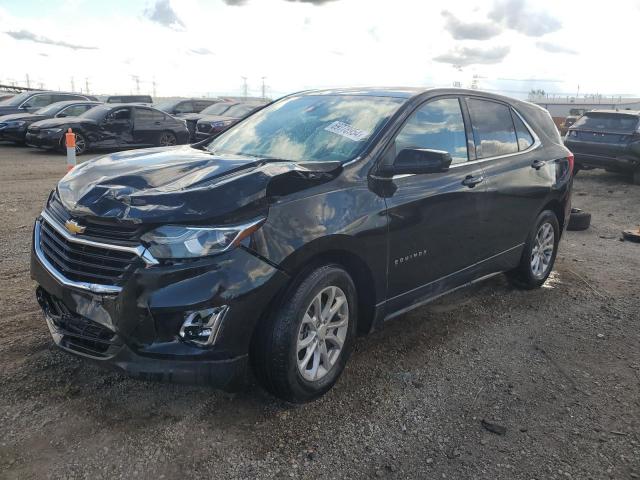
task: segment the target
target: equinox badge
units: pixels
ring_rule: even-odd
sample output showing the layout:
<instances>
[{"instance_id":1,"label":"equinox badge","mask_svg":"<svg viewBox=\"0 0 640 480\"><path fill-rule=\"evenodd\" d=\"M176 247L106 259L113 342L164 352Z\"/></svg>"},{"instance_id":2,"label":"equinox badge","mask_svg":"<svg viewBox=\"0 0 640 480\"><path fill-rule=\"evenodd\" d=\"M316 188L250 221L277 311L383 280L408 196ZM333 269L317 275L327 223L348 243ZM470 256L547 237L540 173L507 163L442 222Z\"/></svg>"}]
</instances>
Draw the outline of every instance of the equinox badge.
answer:
<instances>
[{"instance_id":1,"label":"equinox badge","mask_svg":"<svg viewBox=\"0 0 640 480\"><path fill-rule=\"evenodd\" d=\"M87 227L79 225L75 220L70 219L66 221L64 225L67 230L71 233L75 235L78 234L83 234Z\"/></svg>"}]
</instances>

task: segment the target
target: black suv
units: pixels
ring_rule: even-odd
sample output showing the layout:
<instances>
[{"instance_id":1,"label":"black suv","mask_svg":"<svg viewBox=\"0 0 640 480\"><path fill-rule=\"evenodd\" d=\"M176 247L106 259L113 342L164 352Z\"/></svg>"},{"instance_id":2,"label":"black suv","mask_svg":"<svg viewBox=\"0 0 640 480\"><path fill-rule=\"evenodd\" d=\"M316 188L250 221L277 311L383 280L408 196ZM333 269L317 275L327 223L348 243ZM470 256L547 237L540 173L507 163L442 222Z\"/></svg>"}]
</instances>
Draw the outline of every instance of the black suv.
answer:
<instances>
[{"instance_id":1,"label":"black suv","mask_svg":"<svg viewBox=\"0 0 640 480\"><path fill-rule=\"evenodd\" d=\"M38 282L37 296L55 343L65 350L141 378L210 383L222 387L234 386L250 363L259 381L274 395L299 403L316 398L331 388L345 367L355 336L383 327L384 322L459 287L504 271L521 288L541 287L550 273L569 211L573 161L548 113L536 105L473 90L445 89L355 89L308 91L285 97L239 122L207 144L114 154L81 164L60 181L35 224L30 275Z\"/></svg>"},{"instance_id":2,"label":"black suv","mask_svg":"<svg viewBox=\"0 0 640 480\"><path fill-rule=\"evenodd\" d=\"M565 139L565 144L575 155L577 169L603 168L611 172L630 173L633 177L634 183L640 185L640 111L595 110L586 113L575 122L569 129Z\"/></svg>"}]
</instances>

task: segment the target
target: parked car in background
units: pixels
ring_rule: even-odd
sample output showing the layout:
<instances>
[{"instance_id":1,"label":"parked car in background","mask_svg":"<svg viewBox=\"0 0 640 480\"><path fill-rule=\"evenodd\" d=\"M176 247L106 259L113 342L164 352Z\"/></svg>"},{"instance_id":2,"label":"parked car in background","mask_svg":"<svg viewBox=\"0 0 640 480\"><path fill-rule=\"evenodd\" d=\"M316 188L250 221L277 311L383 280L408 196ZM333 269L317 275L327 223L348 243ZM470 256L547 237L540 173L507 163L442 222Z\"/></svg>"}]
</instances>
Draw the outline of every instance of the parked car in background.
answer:
<instances>
[{"instance_id":1,"label":"parked car in background","mask_svg":"<svg viewBox=\"0 0 640 480\"><path fill-rule=\"evenodd\" d=\"M233 101L222 101L208 107L197 113L181 115L180 118L184 120L190 133L190 142L196 142L196 126L198 121L205 116L218 116L223 114L230 108L238 103Z\"/></svg>"},{"instance_id":2,"label":"parked car in background","mask_svg":"<svg viewBox=\"0 0 640 480\"><path fill-rule=\"evenodd\" d=\"M73 117L78 116L96 106L102 104L99 102L80 100L69 100L55 103L42 108L32 113L20 113L0 116L0 140L9 140L20 144L24 143L28 127L35 122L47 119L56 118Z\"/></svg>"},{"instance_id":3,"label":"parked car in background","mask_svg":"<svg viewBox=\"0 0 640 480\"><path fill-rule=\"evenodd\" d=\"M50 91L28 91L13 96L0 102L0 115L5 115L15 113L32 113L41 108L56 102L72 100L98 101L96 97L89 95L84 95L80 94Z\"/></svg>"},{"instance_id":4,"label":"parked car in background","mask_svg":"<svg viewBox=\"0 0 640 480\"><path fill-rule=\"evenodd\" d=\"M560 129L560 133L563 137L567 133L569 128L574 124L579 117L577 116L570 116L566 117Z\"/></svg>"},{"instance_id":5,"label":"parked car in background","mask_svg":"<svg viewBox=\"0 0 640 480\"><path fill-rule=\"evenodd\" d=\"M119 95L115 96L110 96L106 98L105 103L131 103L146 104L151 105L153 102L152 97L148 95Z\"/></svg>"},{"instance_id":6,"label":"parked car in background","mask_svg":"<svg viewBox=\"0 0 640 480\"><path fill-rule=\"evenodd\" d=\"M81 154L90 149L113 148L133 148L157 146L168 146L188 143L189 136L185 122L153 108L136 104L105 104L96 107L76 117L57 118L33 123L28 129L25 142L31 146L53 149L64 149L64 135L69 127L76 134L76 153Z\"/></svg>"},{"instance_id":7,"label":"parked car in background","mask_svg":"<svg viewBox=\"0 0 640 480\"><path fill-rule=\"evenodd\" d=\"M303 402L318 398L332 387L344 369L356 335L380 329L384 323L445 293L504 271L516 285L527 290L542 286L552 270L560 238L569 216L573 157L564 145L548 112L532 104L475 90L447 89L374 89L356 88L301 92L275 101L205 144L139 152L123 152L89 161L64 176L50 196L34 227L31 274L39 286L36 295L55 343L66 351L142 378L230 386L244 377L246 367L251 364L259 381L272 393L288 401Z\"/></svg>"},{"instance_id":8,"label":"parked car in background","mask_svg":"<svg viewBox=\"0 0 640 480\"><path fill-rule=\"evenodd\" d=\"M632 175L635 184L640 184L640 111L593 110L584 114L570 127L565 138L565 145L574 153L577 169L603 168L612 172L628 173Z\"/></svg>"},{"instance_id":9,"label":"parked car in background","mask_svg":"<svg viewBox=\"0 0 640 480\"><path fill-rule=\"evenodd\" d=\"M184 99L174 100L153 104L153 107L170 114L176 116L200 112L204 109L214 104L221 102L221 99L211 98L192 98L190 99Z\"/></svg>"},{"instance_id":10,"label":"parked car in background","mask_svg":"<svg viewBox=\"0 0 640 480\"><path fill-rule=\"evenodd\" d=\"M239 103L234 105L219 115L204 114L197 122L195 136L197 142L208 138L223 131L259 109L264 107L264 104L248 103Z\"/></svg>"}]
</instances>

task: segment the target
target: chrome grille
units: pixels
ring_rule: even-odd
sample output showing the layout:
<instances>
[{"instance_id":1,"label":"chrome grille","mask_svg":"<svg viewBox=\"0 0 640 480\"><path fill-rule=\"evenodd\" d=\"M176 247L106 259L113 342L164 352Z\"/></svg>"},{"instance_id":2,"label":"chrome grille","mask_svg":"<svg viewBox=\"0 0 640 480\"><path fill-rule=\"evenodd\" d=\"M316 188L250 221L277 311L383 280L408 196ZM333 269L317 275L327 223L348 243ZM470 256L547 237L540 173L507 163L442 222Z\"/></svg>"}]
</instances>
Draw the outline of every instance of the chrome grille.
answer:
<instances>
[{"instance_id":1,"label":"chrome grille","mask_svg":"<svg viewBox=\"0 0 640 480\"><path fill-rule=\"evenodd\" d=\"M123 284L128 274L135 268L143 263L138 254L128 251L122 251L74 242L64 237L55 227L45 220L41 220L39 245L43 254L56 270L71 281L93 283L104 285L119 286Z\"/></svg>"},{"instance_id":2,"label":"chrome grille","mask_svg":"<svg viewBox=\"0 0 640 480\"><path fill-rule=\"evenodd\" d=\"M121 222L98 222L84 218L80 222L85 226L84 237L92 237L102 240L112 240L128 244L137 244L143 230L141 226L133 224L128 224ZM61 225L71 218L70 214L65 208L57 197L57 195L53 195L46 209L56 221L57 220Z\"/></svg>"}]
</instances>

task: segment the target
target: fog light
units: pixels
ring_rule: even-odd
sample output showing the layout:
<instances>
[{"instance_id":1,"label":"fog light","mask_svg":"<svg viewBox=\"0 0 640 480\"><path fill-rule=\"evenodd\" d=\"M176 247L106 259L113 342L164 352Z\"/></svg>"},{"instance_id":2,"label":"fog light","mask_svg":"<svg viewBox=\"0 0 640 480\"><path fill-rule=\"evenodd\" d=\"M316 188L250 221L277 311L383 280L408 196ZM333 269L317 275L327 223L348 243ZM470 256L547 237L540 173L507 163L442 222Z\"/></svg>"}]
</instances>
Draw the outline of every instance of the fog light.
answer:
<instances>
[{"instance_id":1,"label":"fog light","mask_svg":"<svg viewBox=\"0 0 640 480\"><path fill-rule=\"evenodd\" d=\"M223 320L228 310L228 306L222 306L189 313L186 318L180 330L179 335L181 339L203 346L209 346L215 344Z\"/></svg>"}]
</instances>

